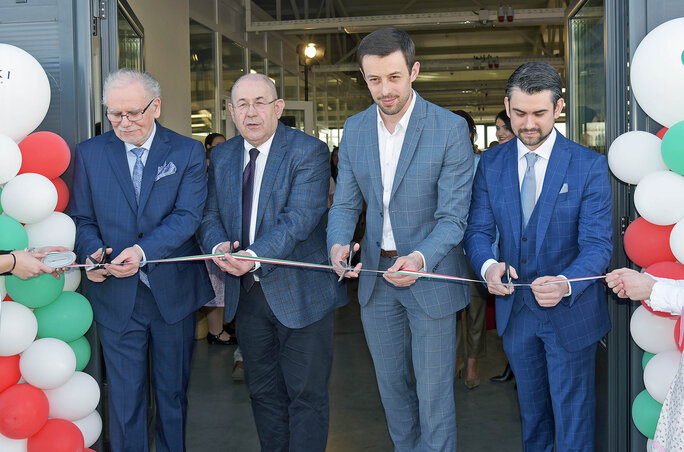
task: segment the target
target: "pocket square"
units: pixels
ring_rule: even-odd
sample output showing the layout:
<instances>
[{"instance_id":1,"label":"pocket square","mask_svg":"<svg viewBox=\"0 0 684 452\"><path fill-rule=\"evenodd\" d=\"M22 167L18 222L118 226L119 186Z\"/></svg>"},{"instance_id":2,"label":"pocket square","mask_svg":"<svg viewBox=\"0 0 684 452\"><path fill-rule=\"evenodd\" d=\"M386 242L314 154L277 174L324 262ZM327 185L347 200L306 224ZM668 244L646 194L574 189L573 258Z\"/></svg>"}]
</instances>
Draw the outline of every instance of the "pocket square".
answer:
<instances>
[{"instance_id":1,"label":"pocket square","mask_svg":"<svg viewBox=\"0 0 684 452\"><path fill-rule=\"evenodd\" d=\"M173 162L164 162L164 164L163 165L158 167L157 176L156 174L155 182L159 180L164 177L175 174L177 169Z\"/></svg>"},{"instance_id":2,"label":"pocket square","mask_svg":"<svg viewBox=\"0 0 684 452\"><path fill-rule=\"evenodd\" d=\"M568 191L568 184L564 182L559 192L559 194L567 193Z\"/></svg>"}]
</instances>

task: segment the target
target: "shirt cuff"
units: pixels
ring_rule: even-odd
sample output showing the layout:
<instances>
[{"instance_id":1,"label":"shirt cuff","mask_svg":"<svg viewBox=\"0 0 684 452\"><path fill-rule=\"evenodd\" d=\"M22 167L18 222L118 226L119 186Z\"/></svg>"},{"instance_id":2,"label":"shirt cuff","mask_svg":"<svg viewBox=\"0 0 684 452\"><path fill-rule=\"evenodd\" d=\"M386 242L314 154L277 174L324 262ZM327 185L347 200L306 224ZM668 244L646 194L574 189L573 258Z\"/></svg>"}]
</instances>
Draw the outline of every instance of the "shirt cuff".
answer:
<instances>
[{"instance_id":1,"label":"shirt cuff","mask_svg":"<svg viewBox=\"0 0 684 452\"><path fill-rule=\"evenodd\" d=\"M572 289L571 284L568 280L568 291L563 297L567 297L571 296L572 292ZM567 279L568 278L563 275L558 275L559 278L566 279L567 281Z\"/></svg>"},{"instance_id":2,"label":"shirt cuff","mask_svg":"<svg viewBox=\"0 0 684 452\"><path fill-rule=\"evenodd\" d=\"M420 255L421 258L423 263L423 267L417 271L423 272L426 272L426 261L424 256L420 251L416 250L414 252Z\"/></svg>"},{"instance_id":3,"label":"shirt cuff","mask_svg":"<svg viewBox=\"0 0 684 452\"><path fill-rule=\"evenodd\" d=\"M681 313L682 307L677 304L676 301L672 295L677 289L675 286L664 281L654 278L656 281L652 289L650 299L644 301L654 310L661 312L667 312L674 315L677 315Z\"/></svg>"},{"instance_id":4,"label":"shirt cuff","mask_svg":"<svg viewBox=\"0 0 684 452\"><path fill-rule=\"evenodd\" d=\"M254 261L254 267L249 271L252 272L253 272L260 268L261 263L256 261ZM255 252L254 252L250 249L244 250L253 257L257 258L258 257Z\"/></svg>"},{"instance_id":5,"label":"shirt cuff","mask_svg":"<svg viewBox=\"0 0 684 452\"><path fill-rule=\"evenodd\" d=\"M134 244L134 248L135 247L140 251L142 255L142 259L140 262L139 266L141 267L145 266L147 262L145 253L144 251L138 244Z\"/></svg>"},{"instance_id":6,"label":"shirt cuff","mask_svg":"<svg viewBox=\"0 0 684 452\"><path fill-rule=\"evenodd\" d=\"M486 282L486 280L485 275L489 267L494 264L499 263L494 259L489 259L482 265L481 270L481 274L482 280Z\"/></svg>"}]
</instances>

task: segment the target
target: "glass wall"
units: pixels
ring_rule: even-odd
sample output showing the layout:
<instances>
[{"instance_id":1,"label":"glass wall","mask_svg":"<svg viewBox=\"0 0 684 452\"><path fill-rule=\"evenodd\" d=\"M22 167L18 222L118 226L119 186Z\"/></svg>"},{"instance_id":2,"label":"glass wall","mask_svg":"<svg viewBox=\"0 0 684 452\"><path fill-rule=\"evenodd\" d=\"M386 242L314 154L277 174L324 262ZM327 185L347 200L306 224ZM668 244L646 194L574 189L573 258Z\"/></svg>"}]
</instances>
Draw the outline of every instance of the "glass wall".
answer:
<instances>
[{"instance_id":1,"label":"glass wall","mask_svg":"<svg viewBox=\"0 0 684 452\"><path fill-rule=\"evenodd\" d=\"M229 92L237 79L244 74L245 48L224 36L222 38L222 88L225 93Z\"/></svg>"},{"instance_id":2,"label":"glass wall","mask_svg":"<svg viewBox=\"0 0 684 452\"><path fill-rule=\"evenodd\" d=\"M215 32L190 19L190 60L191 82L191 113L193 138L203 141L207 134L219 129L215 123L216 107L216 70L214 36Z\"/></svg>"},{"instance_id":3,"label":"glass wall","mask_svg":"<svg viewBox=\"0 0 684 452\"><path fill-rule=\"evenodd\" d=\"M120 68L125 68L143 71L143 49L142 28L134 17L125 9L118 7L117 12L118 44L118 60Z\"/></svg>"}]
</instances>

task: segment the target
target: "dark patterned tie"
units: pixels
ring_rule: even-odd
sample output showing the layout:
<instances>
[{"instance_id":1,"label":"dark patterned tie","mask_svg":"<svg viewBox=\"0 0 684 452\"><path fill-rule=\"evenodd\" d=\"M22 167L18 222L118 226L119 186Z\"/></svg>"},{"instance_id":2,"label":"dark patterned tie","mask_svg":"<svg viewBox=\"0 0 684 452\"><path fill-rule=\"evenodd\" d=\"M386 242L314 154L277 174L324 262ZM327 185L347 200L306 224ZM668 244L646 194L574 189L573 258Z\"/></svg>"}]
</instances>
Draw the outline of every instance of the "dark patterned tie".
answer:
<instances>
[{"instance_id":1,"label":"dark patterned tie","mask_svg":"<svg viewBox=\"0 0 684 452\"><path fill-rule=\"evenodd\" d=\"M249 151L250 159L243 173L242 190L242 239L241 246L243 250L247 249L250 243L250 227L252 211L252 205L254 185L254 180L256 168L255 162L259 154L258 149L253 148ZM249 291L254 283L254 278L252 272L248 272L241 277L243 289Z\"/></svg>"}]
</instances>

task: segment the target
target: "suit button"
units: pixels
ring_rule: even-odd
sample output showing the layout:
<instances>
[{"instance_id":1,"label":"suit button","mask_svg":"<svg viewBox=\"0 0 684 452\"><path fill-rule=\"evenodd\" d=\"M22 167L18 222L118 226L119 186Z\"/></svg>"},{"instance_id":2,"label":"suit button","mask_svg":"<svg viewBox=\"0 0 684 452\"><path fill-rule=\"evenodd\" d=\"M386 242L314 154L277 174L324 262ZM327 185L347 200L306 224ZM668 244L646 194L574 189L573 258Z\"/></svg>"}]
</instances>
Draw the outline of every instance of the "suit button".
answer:
<instances>
[{"instance_id":1,"label":"suit button","mask_svg":"<svg viewBox=\"0 0 684 452\"><path fill-rule=\"evenodd\" d=\"M521 263L526 264L527 262L527 260L525 259L523 259L522 258Z\"/></svg>"},{"instance_id":2,"label":"suit button","mask_svg":"<svg viewBox=\"0 0 684 452\"><path fill-rule=\"evenodd\" d=\"M384 214L381 210L380 215L382 218Z\"/></svg>"},{"instance_id":3,"label":"suit button","mask_svg":"<svg viewBox=\"0 0 684 452\"><path fill-rule=\"evenodd\" d=\"M522 240L522 242L526 242L527 241L527 237L523 237Z\"/></svg>"},{"instance_id":4,"label":"suit button","mask_svg":"<svg viewBox=\"0 0 684 452\"><path fill-rule=\"evenodd\" d=\"M138 236L138 238L142 238L143 237L143 233L139 233Z\"/></svg>"},{"instance_id":5,"label":"suit button","mask_svg":"<svg viewBox=\"0 0 684 452\"><path fill-rule=\"evenodd\" d=\"M379 246L380 246L380 242L376 242L376 245Z\"/></svg>"}]
</instances>

